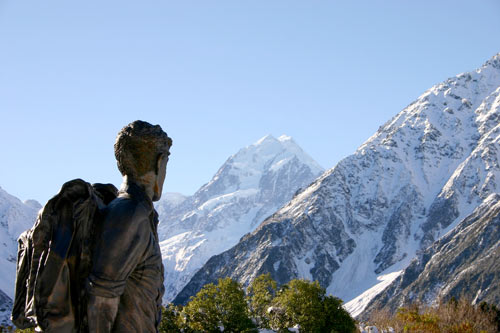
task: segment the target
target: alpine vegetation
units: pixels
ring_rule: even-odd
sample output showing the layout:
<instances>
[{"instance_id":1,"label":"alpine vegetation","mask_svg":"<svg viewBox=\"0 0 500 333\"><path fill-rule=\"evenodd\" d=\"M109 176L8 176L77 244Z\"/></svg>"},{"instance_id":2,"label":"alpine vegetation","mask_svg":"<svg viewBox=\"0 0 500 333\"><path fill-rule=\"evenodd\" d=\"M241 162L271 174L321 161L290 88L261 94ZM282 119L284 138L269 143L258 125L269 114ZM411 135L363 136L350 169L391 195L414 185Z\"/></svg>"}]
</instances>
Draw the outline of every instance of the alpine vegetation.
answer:
<instances>
[{"instance_id":1,"label":"alpine vegetation","mask_svg":"<svg viewBox=\"0 0 500 333\"><path fill-rule=\"evenodd\" d=\"M332 296L326 296L325 289L321 287L317 281L313 282L305 280L293 280L279 289L276 288L276 282L267 274L256 278L246 291L239 283L229 278L219 279L217 284L207 284L183 307L170 304L165 308L161 326L160 332L257 332L261 330L265 332L289 332L289 328L303 332L340 332L347 333L356 331L355 321L342 306L342 300Z\"/></svg>"}]
</instances>

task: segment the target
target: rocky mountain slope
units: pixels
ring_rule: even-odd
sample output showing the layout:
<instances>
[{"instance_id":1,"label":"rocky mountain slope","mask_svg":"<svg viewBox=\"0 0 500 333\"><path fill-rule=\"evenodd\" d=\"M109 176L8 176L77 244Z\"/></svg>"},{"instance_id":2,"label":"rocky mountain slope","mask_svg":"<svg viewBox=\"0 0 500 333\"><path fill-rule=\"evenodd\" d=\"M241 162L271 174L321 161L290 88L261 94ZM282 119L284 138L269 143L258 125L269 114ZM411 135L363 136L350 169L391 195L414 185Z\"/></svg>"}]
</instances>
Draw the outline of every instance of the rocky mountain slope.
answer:
<instances>
[{"instance_id":1,"label":"rocky mountain slope","mask_svg":"<svg viewBox=\"0 0 500 333\"><path fill-rule=\"evenodd\" d=\"M474 212L462 221L454 229L417 256L403 272L400 276L393 281L385 290L377 295L366 308L363 314L365 316L375 309L387 308L393 311L400 307L417 300L430 303L440 300L447 301L453 296L457 299L463 296L471 299L475 305L483 301L500 305L500 195L495 193L490 195Z\"/></svg>"},{"instance_id":2,"label":"rocky mountain slope","mask_svg":"<svg viewBox=\"0 0 500 333\"><path fill-rule=\"evenodd\" d=\"M170 301L180 291L193 275L211 256L221 253L236 244L243 235L252 231L267 217L288 201L299 188L307 186L323 172L322 168L299 147L290 137L282 136L277 139L271 136L266 136L254 144L242 149L226 161L211 180L190 197L169 193L156 206L160 217L159 232L160 242L165 269L165 300Z\"/></svg>"},{"instance_id":3,"label":"rocky mountain slope","mask_svg":"<svg viewBox=\"0 0 500 333\"><path fill-rule=\"evenodd\" d=\"M14 294L14 285L16 269L17 251L17 239L20 234L33 226L37 213L41 206L39 203L33 200L29 200L23 203L17 198L9 194L0 187L0 267L2 267L2 272L0 275L0 326L9 323L10 313L12 306L12 301Z\"/></svg>"},{"instance_id":4,"label":"rocky mountain slope","mask_svg":"<svg viewBox=\"0 0 500 333\"><path fill-rule=\"evenodd\" d=\"M498 106L498 96L500 92L500 53L473 72L461 74L431 88L384 125L354 153L326 172L310 186L299 193L286 205L275 213L228 251L213 257L197 272L175 299L175 303L183 303L205 284L223 276L230 276L246 284L259 274L269 271L280 284L297 277L317 280L331 293L348 301L380 283L379 279L389 276L394 279L399 271L406 267L417 252L426 248L455 227L491 194L499 192L498 128L500 113ZM362 311L372 295L357 308Z\"/></svg>"}]
</instances>

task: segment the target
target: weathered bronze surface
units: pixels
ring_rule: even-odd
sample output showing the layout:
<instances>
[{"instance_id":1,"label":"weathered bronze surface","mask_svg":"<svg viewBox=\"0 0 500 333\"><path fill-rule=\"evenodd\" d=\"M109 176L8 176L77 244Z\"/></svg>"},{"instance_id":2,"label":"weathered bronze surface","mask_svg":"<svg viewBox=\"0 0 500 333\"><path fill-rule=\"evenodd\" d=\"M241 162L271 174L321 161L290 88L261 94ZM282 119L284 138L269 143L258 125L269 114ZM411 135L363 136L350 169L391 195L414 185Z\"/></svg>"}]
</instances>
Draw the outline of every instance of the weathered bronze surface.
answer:
<instances>
[{"instance_id":1,"label":"weathered bronze surface","mask_svg":"<svg viewBox=\"0 0 500 333\"><path fill-rule=\"evenodd\" d=\"M117 197L118 190L111 184L90 184L80 179L75 179L65 183L57 195L50 199L38 215L33 227L22 233L19 239L14 305L11 318L13 323L20 329L36 327L36 331L63 333L85 333L89 330L86 324L87 312L87 296L84 288L91 266L92 243L94 227L102 222L101 213L107 204Z\"/></svg>"},{"instance_id":2,"label":"weathered bronze surface","mask_svg":"<svg viewBox=\"0 0 500 333\"><path fill-rule=\"evenodd\" d=\"M112 201L106 208L103 222L95 232L96 237L91 270L86 287L89 296L87 310L89 332L157 332L161 316L161 302L164 290L163 283L163 267L157 232L158 216L152 203L160 198L166 173L169 151L172 141L159 125L153 126L143 121L135 121L122 129L115 144L115 154L119 168L123 176L123 183L117 198Z\"/></svg>"}]
</instances>

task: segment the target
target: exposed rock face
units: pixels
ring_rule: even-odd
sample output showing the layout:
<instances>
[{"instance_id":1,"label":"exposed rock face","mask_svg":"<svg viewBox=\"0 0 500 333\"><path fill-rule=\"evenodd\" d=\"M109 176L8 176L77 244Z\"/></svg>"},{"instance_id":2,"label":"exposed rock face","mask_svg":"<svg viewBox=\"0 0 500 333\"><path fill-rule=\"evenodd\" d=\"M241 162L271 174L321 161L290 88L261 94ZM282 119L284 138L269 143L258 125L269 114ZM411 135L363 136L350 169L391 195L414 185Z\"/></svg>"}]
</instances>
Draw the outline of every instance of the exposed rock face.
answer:
<instances>
[{"instance_id":1,"label":"exposed rock face","mask_svg":"<svg viewBox=\"0 0 500 333\"><path fill-rule=\"evenodd\" d=\"M17 240L20 234L33 226L38 210L42 208L39 203L33 200L29 200L24 203L20 200L0 188L0 265L1 269L0 280L0 325L11 325L10 320L10 316L12 308L12 301L14 294L17 254Z\"/></svg>"},{"instance_id":2,"label":"exposed rock face","mask_svg":"<svg viewBox=\"0 0 500 333\"><path fill-rule=\"evenodd\" d=\"M470 215L466 218L454 229L420 254L410 264L386 289L375 297L365 310L362 316L366 316L375 309L386 308L393 311L400 307L417 300L430 303L440 300L447 301L453 296L458 299L463 296L468 298L477 304L483 301L500 305L500 195L492 194Z\"/></svg>"},{"instance_id":3,"label":"exposed rock face","mask_svg":"<svg viewBox=\"0 0 500 333\"><path fill-rule=\"evenodd\" d=\"M317 280L331 293L348 301L377 284L377 276L398 271L406 267L419 250L424 249L452 229L490 194L499 192L500 169L498 152L500 105L500 53L476 71L459 75L433 87L384 125L354 153L329 170L228 251L213 257L197 272L175 300L178 304L184 302L206 283L215 282L219 277L230 276L247 285L257 274L268 272L281 284L298 277Z\"/></svg>"},{"instance_id":4,"label":"exposed rock face","mask_svg":"<svg viewBox=\"0 0 500 333\"><path fill-rule=\"evenodd\" d=\"M3 326L13 326L11 321L10 320L11 313L12 311L13 303L12 299L8 296L1 290L0 291L0 325Z\"/></svg>"},{"instance_id":5,"label":"exposed rock face","mask_svg":"<svg viewBox=\"0 0 500 333\"><path fill-rule=\"evenodd\" d=\"M243 235L252 231L267 217L292 198L293 194L301 187L307 186L323 172L322 168L304 152L290 137L284 136L277 139L271 136L266 136L254 144L242 149L227 160L210 182L200 188L193 196L185 198L170 194L156 205L160 218L159 233L165 268L165 300L170 302L185 285L196 271L213 255L221 253L237 243Z\"/></svg>"}]
</instances>

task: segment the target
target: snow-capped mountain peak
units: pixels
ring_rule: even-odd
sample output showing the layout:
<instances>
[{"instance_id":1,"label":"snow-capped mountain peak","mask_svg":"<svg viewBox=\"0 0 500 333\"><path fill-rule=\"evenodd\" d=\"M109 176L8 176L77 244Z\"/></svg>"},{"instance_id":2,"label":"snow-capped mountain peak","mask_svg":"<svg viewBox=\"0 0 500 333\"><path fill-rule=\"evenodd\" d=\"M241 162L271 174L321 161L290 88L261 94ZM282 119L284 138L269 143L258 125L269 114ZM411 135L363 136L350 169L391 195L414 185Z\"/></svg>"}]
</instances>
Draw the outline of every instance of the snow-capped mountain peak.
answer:
<instances>
[{"instance_id":1,"label":"snow-capped mountain peak","mask_svg":"<svg viewBox=\"0 0 500 333\"><path fill-rule=\"evenodd\" d=\"M211 181L202 187L194 196L201 202L208 200L213 197L224 194L232 193L241 190L258 189L262 186L261 181L266 180L269 176L270 171L276 173L282 167L288 165L307 165L311 174L319 175L324 169L318 164L298 146L291 137L284 135L277 139L271 135L267 135L254 143L241 149L235 154L230 157L218 171Z\"/></svg>"},{"instance_id":2,"label":"snow-capped mountain peak","mask_svg":"<svg viewBox=\"0 0 500 333\"><path fill-rule=\"evenodd\" d=\"M165 200L157 205L160 216L159 232L166 273L166 299L171 300L180 290L193 274L211 256L219 253L236 244L243 235L251 231L263 220L291 198L298 189L308 185L323 172L322 168L297 145L291 137L284 135L277 139L271 135L267 135L254 143L241 149L224 163L212 179L198 190L193 196L187 198L180 204L175 206Z\"/></svg>"},{"instance_id":3,"label":"snow-capped mountain peak","mask_svg":"<svg viewBox=\"0 0 500 333\"><path fill-rule=\"evenodd\" d=\"M0 275L0 325L11 325L9 318L14 294L14 285L16 269L17 249L17 240L20 234L26 230L32 227L38 211L42 206L34 200L28 200L24 203L20 200L7 192L0 187L0 267L2 267L2 272Z\"/></svg>"},{"instance_id":4,"label":"snow-capped mountain peak","mask_svg":"<svg viewBox=\"0 0 500 333\"><path fill-rule=\"evenodd\" d=\"M28 200L24 203L19 199L11 195L0 187L0 225L5 228L6 233L1 233L6 237L13 241L17 242L18 235L24 231L32 227L36 213L41 207L40 203L34 200Z\"/></svg>"},{"instance_id":5,"label":"snow-capped mountain peak","mask_svg":"<svg viewBox=\"0 0 500 333\"><path fill-rule=\"evenodd\" d=\"M252 146L258 146L263 145L274 142L277 140L270 134L268 134L266 135L255 142Z\"/></svg>"}]
</instances>

